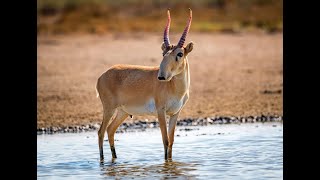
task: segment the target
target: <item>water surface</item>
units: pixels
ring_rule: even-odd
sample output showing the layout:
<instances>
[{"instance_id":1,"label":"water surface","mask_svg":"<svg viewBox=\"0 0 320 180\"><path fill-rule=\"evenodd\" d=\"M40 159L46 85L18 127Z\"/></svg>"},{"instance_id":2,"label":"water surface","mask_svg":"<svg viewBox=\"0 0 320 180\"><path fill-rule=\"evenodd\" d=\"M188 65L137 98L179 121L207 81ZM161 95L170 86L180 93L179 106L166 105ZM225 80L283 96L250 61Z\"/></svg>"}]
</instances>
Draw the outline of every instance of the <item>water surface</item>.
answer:
<instances>
[{"instance_id":1,"label":"water surface","mask_svg":"<svg viewBox=\"0 0 320 180\"><path fill-rule=\"evenodd\" d=\"M100 164L97 132L57 134L49 135L37 135L37 179L134 179L184 179L283 179L283 127L282 123L251 123L247 124L235 124L203 126L177 127L175 134L175 141L173 147L173 161L164 161L164 155L160 129L156 128L140 132L117 133L115 136L115 145L118 158L112 162L108 141L104 141L105 160L103 164Z\"/></svg>"}]
</instances>

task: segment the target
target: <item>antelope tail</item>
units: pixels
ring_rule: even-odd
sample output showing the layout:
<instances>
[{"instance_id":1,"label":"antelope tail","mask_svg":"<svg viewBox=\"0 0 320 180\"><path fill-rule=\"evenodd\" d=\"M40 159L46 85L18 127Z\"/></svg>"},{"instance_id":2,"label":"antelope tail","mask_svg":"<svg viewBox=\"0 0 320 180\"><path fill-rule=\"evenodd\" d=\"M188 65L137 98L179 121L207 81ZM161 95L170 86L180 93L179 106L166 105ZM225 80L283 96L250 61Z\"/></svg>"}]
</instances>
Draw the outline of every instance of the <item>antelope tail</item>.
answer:
<instances>
[{"instance_id":1,"label":"antelope tail","mask_svg":"<svg viewBox=\"0 0 320 180\"><path fill-rule=\"evenodd\" d=\"M99 93L97 89L97 87L95 88L96 92L96 97L98 98L99 97Z\"/></svg>"}]
</instances>

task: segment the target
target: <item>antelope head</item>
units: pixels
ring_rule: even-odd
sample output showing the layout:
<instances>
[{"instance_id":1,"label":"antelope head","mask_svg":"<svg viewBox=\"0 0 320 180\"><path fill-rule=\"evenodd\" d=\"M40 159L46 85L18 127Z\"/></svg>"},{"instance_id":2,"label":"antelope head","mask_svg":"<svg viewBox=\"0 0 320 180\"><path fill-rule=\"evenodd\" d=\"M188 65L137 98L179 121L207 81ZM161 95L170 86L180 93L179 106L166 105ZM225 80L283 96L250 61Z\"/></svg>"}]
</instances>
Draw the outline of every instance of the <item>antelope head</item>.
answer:
<instances>
[{"instance_id":1,"label":"antelope head","mask_svg":"<svg viewBox=\"0 0 320 180\"><path fill-rule=\"evenodd\" d=\"M170 44L169 37L169 33L170 23L171 21L169 9L167 11L168 19L167 24L164 31L164 41L162 44L161 48L163 52L163 59L160 65L160 68L158 74L158 80L163 81L169 81L175 76L179 74L185 69L187 62L186 58L188 54L192 51L193 47L193 42L188 43L185 47L184 44L187 35L189 31L192 19L192 10L189 8L190 15L187 24L181 37L177 45Z\"/></svg>"}]
</instances>

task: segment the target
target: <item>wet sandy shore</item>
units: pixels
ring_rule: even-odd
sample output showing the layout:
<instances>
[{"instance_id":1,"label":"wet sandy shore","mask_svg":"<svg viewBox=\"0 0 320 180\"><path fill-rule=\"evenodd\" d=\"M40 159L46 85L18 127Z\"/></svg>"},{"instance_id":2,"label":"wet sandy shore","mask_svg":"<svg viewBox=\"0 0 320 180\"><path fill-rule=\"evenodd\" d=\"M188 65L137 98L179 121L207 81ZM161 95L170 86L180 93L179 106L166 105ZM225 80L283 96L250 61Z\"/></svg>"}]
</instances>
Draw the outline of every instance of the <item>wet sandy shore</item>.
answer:
<instances>
[{"instance_id":1,"label":"wet sandy shore","mask_svg":"<svg viewBox=\"0 0 320 180\"><path fill-rule=\"evenodd\" d=\"M182 119L177 122L177 126L181 126L185 127L185 131L193 130L187 127L192 126L203 126L219 124L235 124L244 123L267 122L283 122L283 116L267 116L261 115L263 116L257 116L237 117L233 116L229 117L224 117L216 116L218 117L195 118L190 118ZM99 129L101 124L99 123L93 123L85 125L77 126L56 127L38 128L37 130L37 134L44 134L65 133L78 133L82 132L95 131ZM144 131L148 128L158 128L159 124L157 120L153 120L143 119L145 120L128 121L121 124L115 133L120 133L134 131Z\"/></svg>"}]
</instances>

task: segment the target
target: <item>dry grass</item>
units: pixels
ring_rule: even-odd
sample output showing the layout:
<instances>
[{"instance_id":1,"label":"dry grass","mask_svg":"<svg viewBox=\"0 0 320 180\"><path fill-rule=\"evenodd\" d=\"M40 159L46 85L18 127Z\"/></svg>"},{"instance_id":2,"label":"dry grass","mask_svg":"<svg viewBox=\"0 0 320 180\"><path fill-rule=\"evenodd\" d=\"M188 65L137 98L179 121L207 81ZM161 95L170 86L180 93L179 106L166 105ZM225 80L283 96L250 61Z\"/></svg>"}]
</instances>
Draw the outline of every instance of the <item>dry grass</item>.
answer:
<instances>
[{"instance_id":1,"label":"dry grass","mask_svg":"<svg viewBox=\"0 0 320 180\"><path fill-rule=\"evenodd\" d=\"M191 85L190 98L180 117L201 117L219 115L250 115L271 114L282 115L282 109L283 69L282 34L241 34L237 35L219 34L208 34L193 33L192 28L187 40L192 40L195 44L194 50L189 56L191 76ZM160 46L162 42L161 34L140 33L130 34L120 34L106 35L38 36L38 74L37 85L38 116L37 127L77 125L84 124L91 122L100 122L102 117L102 109L101 104L95 93L95 86L97 78L112 65L120 63L146 65L159 65L162 58ZM180 35L171 31L171 41L176 43ZM140 119L152 117L133 117Z\"/></svg>"}]
</instances>

